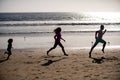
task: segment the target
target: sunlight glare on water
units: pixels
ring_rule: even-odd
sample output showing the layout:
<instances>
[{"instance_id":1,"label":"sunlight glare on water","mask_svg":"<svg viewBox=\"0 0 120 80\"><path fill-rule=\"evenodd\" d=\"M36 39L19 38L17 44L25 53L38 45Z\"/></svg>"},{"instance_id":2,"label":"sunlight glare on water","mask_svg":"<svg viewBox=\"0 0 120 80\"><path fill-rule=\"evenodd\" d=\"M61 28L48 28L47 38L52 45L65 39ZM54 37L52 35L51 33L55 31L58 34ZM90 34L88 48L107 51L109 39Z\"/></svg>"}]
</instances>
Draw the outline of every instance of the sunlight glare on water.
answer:
<instances>
[{"instance_id":1,"label":"sunlight glare on water","mask_svg":"<svg viewBox=\"0 0 120 80\"><path fill-rule=\"evenodd\" d=\"M89 13L85 13L87 14L94 18L96 18L96 21L102 21L115 22L120 22L120 13L118 12L91 12Z\"/></svg>"}]
</instances>

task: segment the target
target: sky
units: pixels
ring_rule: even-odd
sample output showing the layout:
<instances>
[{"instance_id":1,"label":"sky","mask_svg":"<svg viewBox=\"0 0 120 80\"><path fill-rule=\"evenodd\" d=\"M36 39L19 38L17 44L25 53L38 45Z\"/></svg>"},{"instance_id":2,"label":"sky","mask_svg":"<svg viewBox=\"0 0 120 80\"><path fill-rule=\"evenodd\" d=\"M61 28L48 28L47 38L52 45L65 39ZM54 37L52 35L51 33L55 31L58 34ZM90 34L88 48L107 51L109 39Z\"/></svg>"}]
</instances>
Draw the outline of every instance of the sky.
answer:
<instances>
[{"instance_id":1,"label":"sky","mask_svg":"<svg viewBox=\"0 0 120 80\"><path fill-rule=\"evenodd\" d=\"M120 12L120 0L0 0L0 12Z\"/></svg>"}]
</instances>

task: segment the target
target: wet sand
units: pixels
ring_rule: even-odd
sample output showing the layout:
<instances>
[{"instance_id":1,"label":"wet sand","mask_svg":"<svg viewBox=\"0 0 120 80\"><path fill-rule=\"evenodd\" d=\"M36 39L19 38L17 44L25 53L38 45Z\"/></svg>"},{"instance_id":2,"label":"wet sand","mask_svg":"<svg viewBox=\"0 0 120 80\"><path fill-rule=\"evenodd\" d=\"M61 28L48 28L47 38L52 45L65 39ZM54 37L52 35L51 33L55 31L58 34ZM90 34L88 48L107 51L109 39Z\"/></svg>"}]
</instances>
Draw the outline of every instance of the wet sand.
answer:
<instances>
[{"instance_id":1,"label":"wet sand","mask_svg":"<svg viewBox=\"0 0 120 80\"><path fill-rule=\"evenodd\" d=\"M0 50L0 80L120 80L120 48L114 48L116 49L108 48L106 49L104 55L100 49L94 49L93 53L92 54L92 58L90 58L88 57L89 49L66 49L66 52L70 55L68 56L64 56L61 50L61 49L58 48L54 50L49 53L50 57L46 55L46 50L47 52L48 48L42 48L38 49L17 49L13 50L13 53L9 60L5 60L7 56L8 55L4 55L5 50Z\"/></svg>"}]
</instances>

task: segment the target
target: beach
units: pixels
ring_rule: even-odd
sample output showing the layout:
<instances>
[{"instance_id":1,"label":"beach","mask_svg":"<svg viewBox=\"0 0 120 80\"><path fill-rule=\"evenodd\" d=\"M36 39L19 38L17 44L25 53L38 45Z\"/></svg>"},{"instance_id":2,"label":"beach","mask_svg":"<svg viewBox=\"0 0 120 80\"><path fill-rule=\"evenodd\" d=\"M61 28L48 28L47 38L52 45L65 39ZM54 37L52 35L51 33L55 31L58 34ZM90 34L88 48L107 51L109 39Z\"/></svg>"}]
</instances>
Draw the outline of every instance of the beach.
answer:
<instances>
[{"instance_id":1,"label":"beach","mask_svg":"<svg viewBox=\"0 0 120 80\"><path fill-rule=\"evenodd\" d=\"M88 55L90 49L79 49L65 48L66 52L69 56L64 56L61 49L59 48L58 48L54 50L49 53L49 56L46 55L46 51L50 48L45 48L27 49L15 49L12 51L13 53L10 58L10 59L6 61L5 58L6 60L7 55L4 55L5 50L3 49L0 50L0 80L120 80L120 49L119 47L117 48L109 48L105 49L105 54L102 53L101 49L97 48L95 48L92 54L92 58L89 58Z\"/></svg>"},{"instance_id":2,"label":"beach","mask_svg":"<svg viewBox=\"0 0 120 80\"><path fill-rule=\"evenodd\" d=\"M0 80L120 80L120 25L120 18L119 13L110 13L113 15L104 16L104 17L97 14L93 14L87 13L79 13L81 14L75 13L53 12L34 13L30 12L31 13L0 13ZM101 52L102 44L98 44L95 48L92 53L92 57L90 59L88 54L95 41L95 32L99 30L100 30L100 25L104 25L104 30L107 30L103 37L102 37L106 42L105 54ZM55 41L54 38L55 34L53 30L59 27L62 29L61 34L62 38L64 38L65 42L61 40L66 52L69 56L64 56L62 50L58 47L49 53L49 56L47 56L47 50L53 46ZM6 60L8 54L4 54L8 46L8 39L12 38L13 40L12 47L12 55L11 55L9 60Z\"/></svg>"}]
</instances>

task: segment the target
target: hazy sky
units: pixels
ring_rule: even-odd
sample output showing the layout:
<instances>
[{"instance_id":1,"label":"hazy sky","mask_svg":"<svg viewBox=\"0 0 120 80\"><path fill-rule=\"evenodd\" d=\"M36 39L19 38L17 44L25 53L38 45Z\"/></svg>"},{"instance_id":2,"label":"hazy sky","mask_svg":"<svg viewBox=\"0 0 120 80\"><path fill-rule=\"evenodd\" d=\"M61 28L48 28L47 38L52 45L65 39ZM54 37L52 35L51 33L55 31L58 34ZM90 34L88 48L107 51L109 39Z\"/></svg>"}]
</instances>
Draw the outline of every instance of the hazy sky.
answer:
<instances>
[{"instance_id":1,"label":"hazy sky","mask_svg":"<svg viewBox=\"0 0 120 80\"><path fill-rule=\"evenodd\" d=\"M120 0L0 0L0 12L120 12Z\"/></svg>"}]
</instances>

